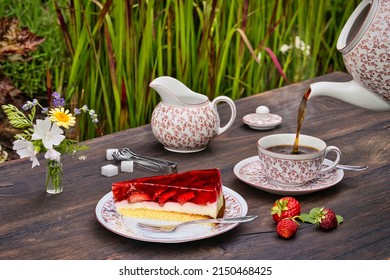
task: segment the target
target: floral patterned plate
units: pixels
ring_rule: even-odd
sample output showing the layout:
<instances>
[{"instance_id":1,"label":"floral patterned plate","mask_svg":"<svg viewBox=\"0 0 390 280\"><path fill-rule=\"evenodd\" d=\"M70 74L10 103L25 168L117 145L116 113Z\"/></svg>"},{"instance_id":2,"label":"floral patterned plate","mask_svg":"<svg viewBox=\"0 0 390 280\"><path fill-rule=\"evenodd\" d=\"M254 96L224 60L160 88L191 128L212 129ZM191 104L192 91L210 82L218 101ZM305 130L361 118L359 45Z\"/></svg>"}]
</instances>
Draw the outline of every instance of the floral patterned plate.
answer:
<instances>
[{"instance_id":1,"label":"floral patterned plate","mask_svg":"<svg viewBox=\"0 0 390 280\"><path fill-rule=\"evenodd\" d=\"M161 221L144 219L137 219L124 217L117 213L114 204L112 192L108 192L105 196L101 198L96 207L96 216L99 222L107 229L119 235L132 239L150 242L163 243L180 243L203 239L219 235L236 227L239 223L231 224L220 224L213 226L194 224L180 228L170 233L160 233L139 229L136 225L137 222L143 222L156 225L171 224L174 222ZM223 190L226 202L225 208L224 217L233 217L244 216L247 214L248 208L247 204L243 197L233 190L223 186Z\"/></svg>"},{"instance_id":2,"label":"floral patterned plate","mask_svg":"<svg viewBox=\"0 0 390 280\"><path fill-rule=\"evenodd\" d=\"M314 179L302 186L298 186L284 187L276 185L268 181L266 175L261 172L260 162L258 156L254 156L243 160L236 164L234 168L234 174L242 181L258 189L271 193L281 195L302 195L322 190L330 187L341 181L344 175L343 169L334 169L319 175ZM325 159L324 163L328 165L330 161Z\"/></svg>"}]
</instances>

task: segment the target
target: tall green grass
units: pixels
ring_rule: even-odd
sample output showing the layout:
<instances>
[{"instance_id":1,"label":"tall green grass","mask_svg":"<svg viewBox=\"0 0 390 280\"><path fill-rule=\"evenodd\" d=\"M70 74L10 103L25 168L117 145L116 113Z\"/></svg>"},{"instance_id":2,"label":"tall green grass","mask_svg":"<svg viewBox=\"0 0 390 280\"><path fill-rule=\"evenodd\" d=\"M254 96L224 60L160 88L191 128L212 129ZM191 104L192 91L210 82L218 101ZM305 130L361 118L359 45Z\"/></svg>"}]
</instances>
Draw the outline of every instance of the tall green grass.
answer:
<instances>
[{"instance_id":1,"label":"tall green grass","mask_svg":"<svg viewBox=\"0 0 390 280\"><path fill-rule=\"evenodd\" d=\"M71 63L65 71L64 84L52 86L62 88L68 100L72 100L75 107L86 103L98 113L100 121L98 131L85 120L80 121L80 138L85 139L148 123L153 109L159 100L158 94L147 86L156 77L166 75L175 77L195 91L205 94L211 99L219 95L226 95L236 99L310 78L335 70L344 70L341 56L335 49L337 38L345 22L360 1L328 0L273 0L231 0L227 1L217 0L198 1L192 0L141 1L123 0L71 0L65 5L53 0ZM284 54L280 50L284 44L289 48ZM301 46L295 47L297 37L301 42Z\"/></svg>"}]
</instances>

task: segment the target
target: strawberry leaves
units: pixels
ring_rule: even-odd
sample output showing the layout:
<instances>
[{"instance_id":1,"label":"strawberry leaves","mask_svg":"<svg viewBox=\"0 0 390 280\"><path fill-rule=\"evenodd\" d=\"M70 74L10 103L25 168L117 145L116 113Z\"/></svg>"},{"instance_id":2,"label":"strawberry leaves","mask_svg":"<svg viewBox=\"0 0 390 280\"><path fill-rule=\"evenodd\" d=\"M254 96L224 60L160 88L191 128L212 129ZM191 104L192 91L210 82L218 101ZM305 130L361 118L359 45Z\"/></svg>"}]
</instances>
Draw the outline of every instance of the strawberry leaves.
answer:
<instances>
[{"instance_id":1,"label":"strawberry leaves","mask_svg":"<svg viewBox=\"0 0 390 280\"><path fill-rule=\"evenodd\" d=\"M342 223L344 219L341 215L337 215L333 213L333 211L329 209L322 207L316 207L311 209L309 213L301 213L298 219L305 223L315 224L316 225L321 227L322 224L329 218L328 216L332 213L335 215L337 223L331 227L331 229L335 228L338 225Z\"/></svg>"}]
</instances>

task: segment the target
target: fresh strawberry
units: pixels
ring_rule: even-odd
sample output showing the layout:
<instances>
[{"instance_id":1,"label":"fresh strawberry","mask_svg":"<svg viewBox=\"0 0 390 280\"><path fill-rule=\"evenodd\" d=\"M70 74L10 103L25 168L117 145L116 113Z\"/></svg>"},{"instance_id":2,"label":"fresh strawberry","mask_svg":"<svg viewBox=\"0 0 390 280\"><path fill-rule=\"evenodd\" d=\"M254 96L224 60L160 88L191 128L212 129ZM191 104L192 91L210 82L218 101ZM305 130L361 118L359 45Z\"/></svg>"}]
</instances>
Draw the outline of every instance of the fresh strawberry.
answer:
<instances>
[{"instance_id":1,"label":"fresh strawberry","mask_svg":"<svg viewBox=\"0 0 390 280\"><path fill-rule=\"evenodd\" d=\"M195 197L195 196L194 192L190 191L192 192L186 192L182 194L181 194L177 197L177 201L181 204L183 204L188 201Z\"/></svg>"},{"instance_id":2,"label":"fresh strawberry","mask_svg":"<svg viewBox=\"0 0 390 280\"><path fill-rule=\"evenodd\" d=\"M166 202L166 201L175 195L176 195L177 192L175 191L171 191L161 194L159 198L158 197L158 202L162 207Z\"/></svg>"},{"instance_id":3,"label":"fresh strawberry","mask_svg":"<svg viewBox=\"0 0 390 280\"><path fill-rule=\"evenodd\" d=\"M327 208L320 208L317 213L316 216L316 224L322 229L328 231L335 229L338 225L338 223L336 215L331 209Z\"/></svg>"},{"instance_id":4,"label":"fresh strawberry","mask_svg":"<svg viewBox=\"0 0 390 280\"><path fill-rule=\"evenodd\" d=\"M301 215L300 214L300 208L301 210L300 204L295 198L291 197L283 197L283 198L276 200L271 210L271 215L272 215L275 222L277 223L286 218L290 218Z\"/></svg>"},{"instance_id":5,"label":"fresh strawberry","mask_svg":"<svg viewBox=\"0 0 390 280\"><path fill-rule=\"evenodd\" d=\"M296 233L298 229L299 225L295 220L290 218L286 218L277 223L276 230L276 231L278 234L280 236L287 239L290 238L292 238Z\"/></svg>"},{"instance_id":6,"label":"fresh strawberry","mask_svg":"<svg viewBox=\"0 0 390 280\"><path fill-rule=\"evenodd\" d=\"M164 188L159 188L161 189L157 189L154 193L152 199L154 201L159 198L160 195L166 191L166 189Z\"/></svg>"},{"instance_id":7,"label":"fresh strawberry","mask_svg":"<svg viewBox=\"0 0 390 280\"><path fill-rule=\"evenodd\" d=\"M147 201L151 200L151 198L149 194L148 193L136 191L136 192L131 193L129 197L128 198L128 202L130 203L134 203L138 202Z\"/></svg>"}]
</instances>

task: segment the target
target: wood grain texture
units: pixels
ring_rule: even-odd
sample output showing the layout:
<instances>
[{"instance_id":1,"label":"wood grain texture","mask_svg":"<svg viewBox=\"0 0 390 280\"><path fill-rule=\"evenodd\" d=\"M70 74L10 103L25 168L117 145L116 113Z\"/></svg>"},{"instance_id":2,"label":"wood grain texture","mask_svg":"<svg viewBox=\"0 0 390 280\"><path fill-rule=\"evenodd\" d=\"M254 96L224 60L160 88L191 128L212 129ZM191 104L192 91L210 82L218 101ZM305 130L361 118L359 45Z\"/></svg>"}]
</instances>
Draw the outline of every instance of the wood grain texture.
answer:
<instances>
[{"instance_id":1,"label":"wood grain texture","mask_svg":"<svg viewBox=\"0 0 390 280\"><path fill-rule=\"evenodd\" d=\"M366 111L334 99L321 97L309 101L302 133L320 137L330 145L337 145L342 151L342 164L368 164L370 169L360 172L346 172L342 181L335 186L326 190L297 197L302 205L302 211L307 212L313 207L325 206L344 216L344 223L334 231L325 233L308 224L302 224L295 238L291 240L283 240L276 235L274 223L270 214L271 205L279 196L253 188L237 179L232 170L239 161L257 154L256 143L260 137L270 134L295 132L298 104L309 84L315 81L347 81L351 77L344 73L333 73L318 78L242 99L237 101L237 118L231 128L213 140L206 150L193 154L179 154L166 151L154 137L148 125L108 135L85 142L91 148L83 153L87 158L84 162L66 155L63 159L65 178L64 193L54 196L44 193L45 166L32 168L29 160L15 160L0 165L0 259L188 259L390 259L390 253L390 185L390 114ZM127 146L137 153L179 162L179 172L196 169L217 168L221 170L223 184L241 194L249 205L249 214L260 215L255 221L241 225L227 233L208 239L180 244L159 244L137 241L114 234L100 225L95 216L95 207L100 198L110 191L112 182L157 174L138 168L132 173L121 173L115 177L107 178L100 175L100 167L108 163L105 159L105 151L109 148L120 148ZM242 122L243 115L254 112L259 105L267 105L271 112L282 116L283 123L271 131L252 130ZM228 118L229 107L222 105L218 109L224 121Z\"/></svg>"}]
</instances>

